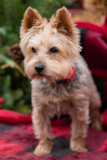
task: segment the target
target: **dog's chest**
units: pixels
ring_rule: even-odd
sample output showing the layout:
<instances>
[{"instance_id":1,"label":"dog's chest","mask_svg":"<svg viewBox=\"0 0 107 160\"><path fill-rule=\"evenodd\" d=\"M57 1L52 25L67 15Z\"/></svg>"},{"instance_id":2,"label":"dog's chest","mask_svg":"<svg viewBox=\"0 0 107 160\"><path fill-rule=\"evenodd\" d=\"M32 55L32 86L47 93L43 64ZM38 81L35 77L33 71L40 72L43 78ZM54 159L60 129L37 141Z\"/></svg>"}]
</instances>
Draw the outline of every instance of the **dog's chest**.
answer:
<instances>
[{"instance_id":1,"label":"dog's chest","mask_svg":"<svg viewBox=\"0 0 107 160\"><path fill-rule=\"evenodd\" d=\"M71 114L73 107L70 101L63 101L60 103L55 103L57 104L53 103L52 107L51 105L47 107L51 107L50 108L54 114L55 115L59 116L57 117L59 118L63 113L63 115L66 114Z\"/></svg>"},{"instance_id":2,"label":"dog's chest","mask_svg":"<svg viewBox=\"0 0 107 160\"><path fill-rule=\"evenodd\" d=\"M35 97L36 101L32 101L36 104L46 106L47 113L51 113L52 114L51 117L53 117L55 115L59 116L58 117L62 114L67 114L65 113L69 114L70 110L72 107L71 102L72 92L69 92L68 88L70 87L68 86L52 84L48 84L42 83L41 85L37 83L35 87L36 87L34 90L34 84L33 86L33 90L32 94L33 96L33 100Z\"/></svg>"},{"instance_id":3,"label":"dog's chest","mask_svg":"<svg viewBox=\"0 0 107 160\"><path fill-rule=\"evenodd\" d=\"M50 84L44 84L44 86L43 86L41 91L40 89L41 94L45 95L47 99L47 101L55 103L59 103L57 104L64 102L62 101L66 101L68 98L69 100L69 98L71 94L71 92L69 92L69 88L71 87L62 84L61 86L60 84L58 85L54 83Z\"/></svg>"},{"instance_id":4,"label":"dog's chest","mask_svg":"<svg viewBox=\"0 0 107 160\"><path fill-rule=\"evenodd\" d=\"M68 89L62 85L56 86L56 84L50 84L52 85L43 83L40 84L40 81L36 81L32 83L32 103L33 107L39 106L43 108L48 115L49 113L49 117L52 118L56 115L59 117L61 116L59 115L66 114L70 114L72 109L72 103L71 105L72 98L71 98L72 93L68 91Z\"/></svg>"}]
</instances>

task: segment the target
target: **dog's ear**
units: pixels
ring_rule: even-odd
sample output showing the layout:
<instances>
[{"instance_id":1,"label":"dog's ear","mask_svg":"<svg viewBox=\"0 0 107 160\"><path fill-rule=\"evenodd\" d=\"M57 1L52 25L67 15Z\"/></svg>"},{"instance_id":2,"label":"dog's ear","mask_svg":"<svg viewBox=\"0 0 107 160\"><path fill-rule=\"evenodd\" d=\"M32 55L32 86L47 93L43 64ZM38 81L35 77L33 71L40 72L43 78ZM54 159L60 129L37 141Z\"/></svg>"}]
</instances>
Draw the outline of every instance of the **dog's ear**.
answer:
<instances>
[{"instance_id":1,"label":"dog's ear","mask_svg":"<svg viewBox=\"0 0 107 160\"><path fill-rule=\"evenodd\" d=\"M36 9L34 9L30 7L28 7L24 14L24 16L22 21L22 25L20 29L20 37L22 37L27 31L29 29L33 26L37 26L41 24L42 24L43 20L41 16Z\"/></svg>"},{"instance_id":2,"label":"dog's ear","mask_svg":"<svg viewBox=\"0 0 107 160\"><path fill-rule=\"evenodd\" d=\"M72 37L73 33L74 24L71 19L70 16L69 12L68 11L65 7L61 7L63 8L57 10L55 18L51 17L53 18L52 26L53 28L57 28L58 31L70 37Z\"/></svg>"}]
</instances>

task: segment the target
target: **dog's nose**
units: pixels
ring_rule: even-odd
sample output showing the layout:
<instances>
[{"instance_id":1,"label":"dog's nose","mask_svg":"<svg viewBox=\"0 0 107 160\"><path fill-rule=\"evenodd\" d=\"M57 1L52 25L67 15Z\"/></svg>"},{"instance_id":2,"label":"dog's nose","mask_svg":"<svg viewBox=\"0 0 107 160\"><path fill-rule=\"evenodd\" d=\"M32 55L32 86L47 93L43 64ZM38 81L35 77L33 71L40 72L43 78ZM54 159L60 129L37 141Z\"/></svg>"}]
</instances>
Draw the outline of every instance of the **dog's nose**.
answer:
<instances>
[{"instance_id":1,"label":"dog's nose","mask_svg":"<svg viewBox=\"0 0 107 160\"><path fill-rule=\"evenodd\" d=\"M44 66L40 64L36 64L38 65L35 65L35 70L39 73L43 71L44 70Z\"/></svg>"}]
</instances>

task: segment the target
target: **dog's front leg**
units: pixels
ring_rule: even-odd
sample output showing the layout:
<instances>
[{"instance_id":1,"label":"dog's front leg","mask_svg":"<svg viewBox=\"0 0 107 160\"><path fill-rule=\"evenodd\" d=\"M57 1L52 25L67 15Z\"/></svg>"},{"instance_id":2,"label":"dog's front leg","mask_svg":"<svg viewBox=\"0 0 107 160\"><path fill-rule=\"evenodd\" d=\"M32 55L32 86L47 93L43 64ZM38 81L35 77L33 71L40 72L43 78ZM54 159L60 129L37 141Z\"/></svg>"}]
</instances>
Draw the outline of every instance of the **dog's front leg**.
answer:
<instances>
[{"instance_id":1,"label":"dog's front leg","mask_svg":"<svg viewBox=\"0 0 107 160\"><path fill-rule=\"evenodd\" d=\"M88 150L85 147L85 139L87 135L87 132L89 120L89 101L84 100L86 101L84 101L80 100L82 101L76 100L78 101L74 102L74 107L72 113L72 135L70 143L70 149L76 151L81 152L85 152Z\"/></svg>"},{"instance_id":2,"label":"dog's front leg","mask_svg":"<svg viewBox=\"0 0 107 160\"><path fill-rule=\"evenodd\" d=\"M39 106L41 107L37 106L39 107L34 107L33 112L32 118L35 132L36 136L37 139L38 137L39 141L39 142L36 148L35 149L34 154L41 156L42 155L49 154L51 152L52 146L52 135L50 133L50 119L46 113L45 106Z\"/></svg>"}]
</instances>

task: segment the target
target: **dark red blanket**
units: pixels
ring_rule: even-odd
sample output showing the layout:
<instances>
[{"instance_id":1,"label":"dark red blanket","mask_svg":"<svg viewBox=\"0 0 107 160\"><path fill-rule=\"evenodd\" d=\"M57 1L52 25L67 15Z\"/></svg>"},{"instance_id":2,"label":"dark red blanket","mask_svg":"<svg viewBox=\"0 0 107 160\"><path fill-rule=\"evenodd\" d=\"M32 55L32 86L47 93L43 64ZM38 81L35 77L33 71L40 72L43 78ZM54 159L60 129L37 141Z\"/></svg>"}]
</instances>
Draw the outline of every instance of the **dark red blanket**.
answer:
<instances>
[{"instance_id":1,"label":"dark red blanket","mask_svg":"<svg viewBox=\"0 0 107 160\"><path fill-rule=\"evenodd\" d=\"M102 106L101 111L102 113L106 108L107 110L107 18L102 26L98 26L90 23L80 22L76 22L77 26L78 28L79 26L81 38L81 42L80 42L83 48L81 54L85 59L88 65L88 66L92 73L93 78L100 94L102 102Z\"/></svg>"},{"instance_id":2,"label":"dark red blanket","mask_svg":"<svg viewBox=\"0 0 107 160\"><path fill-rule=\"evenodd\" d=\"M1 110L0 113L0 124L0 160L59 160L57 159L64 160L77 160L106 160L107 158L107 140L106 142L107 136L107 132L101 131L96 131L90 128L89 128L88 132L88 136L86 139L86 147L88 148L88 152L86 153L78 153L70 150L69 147L69 141L71 136L70 131L71 133L71 129L70 126L71 122L69 118L65 118L58 120L54 120L52 123L52 131L56 136L57 137L53 140L53 144L54 143L52 152L48 155L39 157L34 155L33 152L39 141L35 139L33 129L31 123L31 115L26 116L12 111L5 110ZM104 119L102 123L103 125L107 127L107 112L106 110L104 114Z\"/></svg>"}]
</instances>

